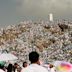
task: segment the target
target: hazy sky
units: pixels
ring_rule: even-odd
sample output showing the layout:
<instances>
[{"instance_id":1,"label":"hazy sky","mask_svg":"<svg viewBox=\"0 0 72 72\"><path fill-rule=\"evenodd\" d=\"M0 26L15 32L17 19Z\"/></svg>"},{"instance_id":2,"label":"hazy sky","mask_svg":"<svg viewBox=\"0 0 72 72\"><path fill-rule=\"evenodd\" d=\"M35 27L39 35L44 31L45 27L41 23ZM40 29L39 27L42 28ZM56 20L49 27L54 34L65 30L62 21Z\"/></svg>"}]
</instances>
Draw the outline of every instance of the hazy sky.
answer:
<instances>
[{"instance_id":1,"label":"hazy sky","mask_svg":"<svg viewBox=\"0 0 72 72\"><path fill-rule=\"evenodd\" d=\"M54 19L61 19L59 18L68 19L72 19L72 0L0 0L0 26L6 26L10 24L15 24L21 21L26 20L32 19L33 20L38 20L39 18L44 19L46 19L47 21L49 13L53 13L54 15Z\"/></svg>"}]
</instances>

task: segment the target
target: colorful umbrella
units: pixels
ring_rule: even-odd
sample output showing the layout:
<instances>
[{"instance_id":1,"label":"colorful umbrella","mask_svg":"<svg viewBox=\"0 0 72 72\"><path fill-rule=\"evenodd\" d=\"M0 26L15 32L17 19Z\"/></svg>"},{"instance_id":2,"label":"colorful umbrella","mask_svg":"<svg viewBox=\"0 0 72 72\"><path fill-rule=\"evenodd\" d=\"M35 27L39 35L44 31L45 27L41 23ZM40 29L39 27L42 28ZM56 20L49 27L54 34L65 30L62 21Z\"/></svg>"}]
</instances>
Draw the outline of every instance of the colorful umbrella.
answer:
<instances>
[{"instance_id":1,"label":"colorful umbrella","mask_svg":"<svg viewBox=\"0 0 72 72\"><path fill-rule=\"evenodd\" d=\"M62 61L56 61L54 64L56 68L57 72L72 72L72 64L68 62Z\"/></svg>"}]
</instances>

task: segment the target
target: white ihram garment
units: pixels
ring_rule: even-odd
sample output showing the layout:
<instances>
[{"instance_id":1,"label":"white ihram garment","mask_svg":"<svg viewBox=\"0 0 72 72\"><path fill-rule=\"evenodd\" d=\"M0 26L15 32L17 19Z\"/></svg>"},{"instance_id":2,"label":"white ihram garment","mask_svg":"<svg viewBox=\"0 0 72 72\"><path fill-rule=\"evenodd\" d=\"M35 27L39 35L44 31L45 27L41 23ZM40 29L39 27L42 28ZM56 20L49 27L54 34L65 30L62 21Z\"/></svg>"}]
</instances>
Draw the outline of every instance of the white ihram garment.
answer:
<instances>
[{"instance_id":1,"label":"white ihram garment","mask_svg":"<svg viewBox=\"0 0 72 72\"><path fill-rule=\"evenodd\" d=\"M1 69L0 70L0 71L1 72L6 72Z\"/></svg>"},{"instance_id":2,"label":"white ihram garment","mask_svg":"<svg viewBox=\"0 0 72 72\"><path fill-rule=\"evenodd\" d=\"M31 65L23 69L21 72L48 72L48 70L41 66L37 64L31 64Z\"/></svg>"}]
</instances>

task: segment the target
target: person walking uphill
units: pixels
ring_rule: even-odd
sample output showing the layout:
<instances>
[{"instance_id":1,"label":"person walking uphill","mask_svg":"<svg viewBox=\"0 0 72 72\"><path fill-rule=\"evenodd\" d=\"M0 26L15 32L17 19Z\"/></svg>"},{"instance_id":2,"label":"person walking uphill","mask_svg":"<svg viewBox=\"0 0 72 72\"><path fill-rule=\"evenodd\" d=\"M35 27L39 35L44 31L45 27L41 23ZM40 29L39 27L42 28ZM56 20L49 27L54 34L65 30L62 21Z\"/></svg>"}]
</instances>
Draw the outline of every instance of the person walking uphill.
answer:
<instances>
[{"instance_id":1,"label":"person walking uphill","mask_svg":"<svg viewBox=\"0 0 72 72\"><path fill-rule=\"evenodd\" d=\"M31 63L30 65L25 68L24 68L23 72L48 72L47 69L43 68L45 67L40 66L39 58L39 54L36 52L34 51L29 54L29 59Z\"/></svg>"}]
</instances>

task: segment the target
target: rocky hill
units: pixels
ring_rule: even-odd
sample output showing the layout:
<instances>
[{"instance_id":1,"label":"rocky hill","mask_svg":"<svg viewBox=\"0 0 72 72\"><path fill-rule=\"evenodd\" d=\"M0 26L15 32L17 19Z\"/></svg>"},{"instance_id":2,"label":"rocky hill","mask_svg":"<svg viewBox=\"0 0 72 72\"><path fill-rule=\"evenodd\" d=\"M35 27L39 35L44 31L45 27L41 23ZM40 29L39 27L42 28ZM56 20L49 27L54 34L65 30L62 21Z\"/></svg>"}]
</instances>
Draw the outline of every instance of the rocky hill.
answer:
<instances>
[{"instance_id":1,"label":"rocky hill","mask_svg":"<svg viewBox=\"0 0 72 72\"><path fill-rule=\"evenodd\" d=\"M18 61L21 62L25 60L28 61L28 56L29 52L33 51L37 51L40 55L40 58L46 62L49 62L57 60L63 60L68 61L72 63L72 23L70 22L58 22L54 23L53 21L53 23L49 22L45 21L47 22L40 21L42 22L23 21L25 22L22 22L17 25L13 25L6 27L8 28L0 29L0 52L7 51L16 55L19 59Z\"/></svg>"}]
</instances>

